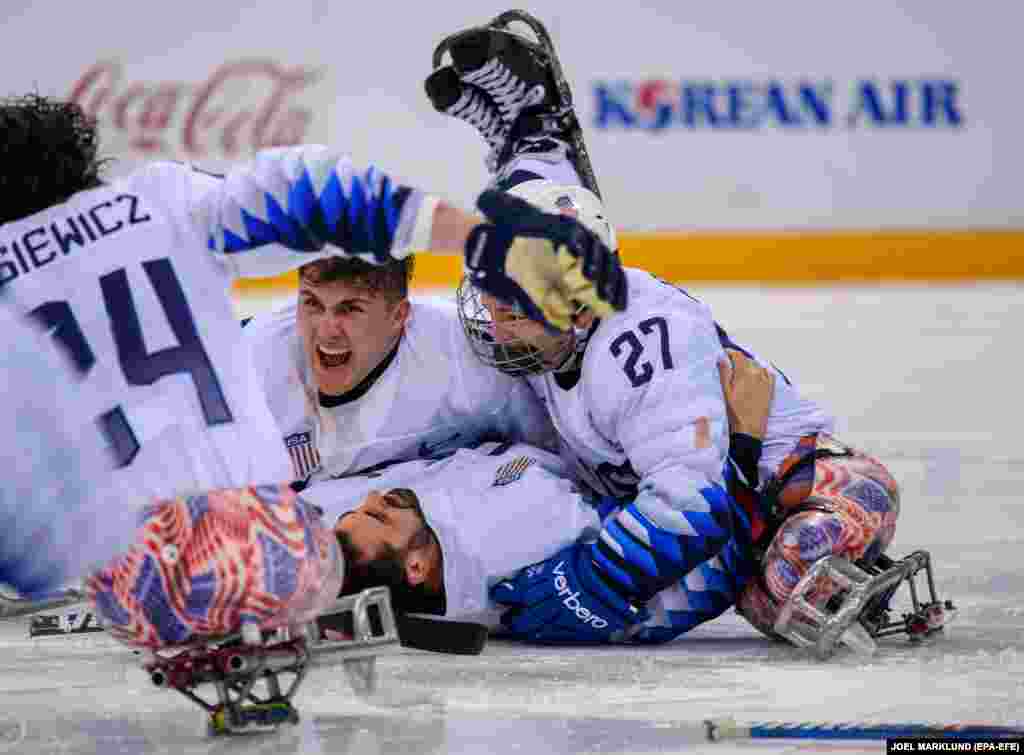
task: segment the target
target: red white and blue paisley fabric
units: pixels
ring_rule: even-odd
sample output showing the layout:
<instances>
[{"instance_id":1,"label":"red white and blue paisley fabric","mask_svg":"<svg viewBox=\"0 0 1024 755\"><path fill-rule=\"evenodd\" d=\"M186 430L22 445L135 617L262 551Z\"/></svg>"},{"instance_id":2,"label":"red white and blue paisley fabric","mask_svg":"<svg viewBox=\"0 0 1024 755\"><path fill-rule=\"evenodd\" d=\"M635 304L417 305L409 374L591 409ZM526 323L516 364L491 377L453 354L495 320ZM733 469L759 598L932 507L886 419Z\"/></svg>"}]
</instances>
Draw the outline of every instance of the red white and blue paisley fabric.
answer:
<instances>
[{"instance_id":1,"label":"red white and blue paisley fabric","mask_svg":"<svg viewBox=\"0 0 1024 755\"><path fill-rule=\"evenodd\" d=\"M774 636L773 627L780 605L788 598L798 581L814 563L829 555L841 555L855 561L863 558L872 563L891 544L900 508L900 494L898 485L883 465L872 457L842 445L828 435L805 437L780 467L780 475L817 448L852 452L851 456L825 457L794 475L778 496L781 509L813 506L812 510L800 511L788 517L774 536L762 560L763 579L752 579L744 589L737 604L738 612L760 630ZM823 584L815 587L822 601L834 594L834 585Z\"/></svg>"},{"instance_id":2,"label":"red white and blue paisley fabric","mask_svg":"<svg viewBox=\"0 0 1024 755\"><path fill-rule=\"evenodd\" d=\"M161 501L143 511L135 545L87 581L88 595L112 636L128 644L152 649L189 643L208 637L219 637L239 631L243 623L254 623L265 629L310 620L332 602L339 590L342 577L341 557L335 537L314 508L300 500L288 486L266 486L216 491L191 497Z\"/></svg>"}]
</instances>

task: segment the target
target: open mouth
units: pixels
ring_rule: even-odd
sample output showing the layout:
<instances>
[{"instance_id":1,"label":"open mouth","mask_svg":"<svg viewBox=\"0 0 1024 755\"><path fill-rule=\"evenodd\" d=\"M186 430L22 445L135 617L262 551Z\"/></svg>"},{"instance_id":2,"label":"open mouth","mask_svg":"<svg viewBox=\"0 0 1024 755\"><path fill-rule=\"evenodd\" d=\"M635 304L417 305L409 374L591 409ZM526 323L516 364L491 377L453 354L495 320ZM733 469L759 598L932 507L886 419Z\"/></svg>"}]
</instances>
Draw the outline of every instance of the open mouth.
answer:
<instances>
[{"instance_id":1,"label":"open mouth","mask_svg":"<svg viewBox=\"0 0 1024 755\"><path fill-rule=\"evenodd\" d=\"M339 349L329 349L321 346L317 346L317 355L321 365L328 369L340 367L345 365L350 361L352 353L351 350Z\"/></svg>"}]
</instances>

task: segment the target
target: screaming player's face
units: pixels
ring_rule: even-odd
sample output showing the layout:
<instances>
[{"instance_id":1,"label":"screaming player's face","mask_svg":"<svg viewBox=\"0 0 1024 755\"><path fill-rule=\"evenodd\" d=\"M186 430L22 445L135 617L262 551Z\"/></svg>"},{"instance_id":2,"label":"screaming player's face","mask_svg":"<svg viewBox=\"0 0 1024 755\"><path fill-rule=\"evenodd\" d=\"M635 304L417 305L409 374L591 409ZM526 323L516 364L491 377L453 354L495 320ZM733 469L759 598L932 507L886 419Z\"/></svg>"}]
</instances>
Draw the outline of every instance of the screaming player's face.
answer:
<instances>
[{"instance_id":1,"label":"screaming player's face","mask_svg":"<svg viewBox=\"0 0 1024 755\"><path fill-rule=\"evenodd\" d=\"M409 310L408 299L397 300L383 291L374 291L348 281L312 282L300 276L298 323L305 351L320 391L331 396L342 395L357 385L379 365L396 344L402 332Z\"/></svg>"},{"instance_id":2,"label":"screaming player's face","mask_svg":"<svg viewBox=\"0 0 1024 755\"><path fill-rule=\"evenodd\" d=\"M494 323L494 340L512 351L534 350L545 368L558 368L572 352L575 342L575 338L572 332L554 334L550 333L540 324L520 314L512 307L488 295L482 294L481 301L488 311Z\"/></svg>"}]
</instances>

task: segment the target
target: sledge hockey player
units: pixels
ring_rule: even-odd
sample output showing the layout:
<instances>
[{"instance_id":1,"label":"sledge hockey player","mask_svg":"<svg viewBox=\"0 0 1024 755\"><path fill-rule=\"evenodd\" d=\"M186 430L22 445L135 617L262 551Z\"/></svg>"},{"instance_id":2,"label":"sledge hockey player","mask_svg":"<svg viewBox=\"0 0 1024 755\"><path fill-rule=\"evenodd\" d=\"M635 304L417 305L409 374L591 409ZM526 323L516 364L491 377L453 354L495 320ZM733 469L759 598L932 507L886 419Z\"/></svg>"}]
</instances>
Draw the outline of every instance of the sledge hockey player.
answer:
<instances>
[{"instance_id":1,"label":"sledge hockey player","mask_svg":"<svg viewBox=\"0 0 1024 755\"><path fill-rule=\"evenodd\" d=\"M454 307L408 298L408 285L413 263L413 257L378 267L356 259L327 258L300 267L297 300L275 312L253 317L242 332L252 349L253 362L294 467L294 478L302 483L334 477L401 460L432 457L495 436L553 448L554 432L546 412L529 386L520 379L497 373L479 362L466 341Z\"/></svg>"},{"instance_id":2,"label":"sledge hockey player","mask_svg":"<svg viewBox=\"0 0 1024 755\"><path fill-rule=\"evenodd\" d=\"M356 256L374 263L396 262L418 249L466 253L466 263L497 296L519 302L550 327L568 327L568 299L582 297L605 312L625 305L625 283L611 253L578 224L542 214L494 194L480 197L487 223L417 189L397 184L374 167L359 174L347 158L315 145L269 150L220 179L176 163L154 163L126 177L102 181L96 127L76 105L35 95L0 101L0 186L5 199L0 215L0 280L8 307L45 328L45 335L7 332L4 340L32 338L32 348L63 350L67 392L59 409L71 436L106 445L111 463L88 470L89 502L69 498L68 507L93 520L108 542L124 544L134 538L137 505L201 494L259 502L240 508L230 530L249 559L258 528L269 559L282 547L296 547L294 529L275 530L271 518L299 516L278 483L292 479L291 470L232 312L226 286L233 275L273 275L319 258ZM31 538L5 538L0 556L0 580L28 595L52 590L117 551L94 548L67 528L76 519L52 516L52 506L33 506L35 495L4 495L0 512L6 532L34 532ZM162 564L174 562L175 547L143 556L139 581L129 591L136 602ZM36 479L32 465L11 465L9 489L50 491L51 478ZM210 554L209 570L195 573L205 590L230 589L218 581L241 578ZM155 597L136 606L173 637L180 636L172 618L159 618L166 605ZM50 431L15 417L5 431L10 440ZM205 632L227 628L199 612L196 626ZM119 605L104 606L115 624ZM223 599L202 610L224 611ZM313 549L313 538L304 530L304 548ZM39 542L55 543L56 551L37 547Z\"/></svg>"},{"instance_id":3,"label":"sledge hockey player","mask_svg":"<svg viewBox=\"0 0 1024 755\"><path fill-rule=\"evenodd\" d=\"M571 481L563 461L555 454L522 444L488 443L459 450L444 458L401 463L366 474L315 483L301 491L301 498L323 510L326 521L332 521L344 554L346 594L381 585L389 587L397 611L442 614L446 619L479 622L500 634L503 583L530 564L559 553L581 540L593 539L601 531L601 503ZM741 354L732 353L736 366L721 371L731 399L730 410L740 427L758 435L772 397L772 375ZM661 604L674 593L685 591L692 601L700 601L704 587L674 583L644 606L652 618L624 633L578 633L575 642L630 642L639 629L671 628ZM721 579L742 584L747 564L736 573L723 573ZM603 630L604 617L597 613L588 617L590 625Z\"/></svg>"},{"instance_id":4,"label":"sledge hockey player","mask_svg":"<svg viewBox=\"0 0 1024 755\"><path fill-rule=\"evenodd\" d=\"M524 593L520 574L525 569L533 583L553 580L561 605L572 611L580 626L556 641L588 644L646 642L669 639L679 633L679 618L668 606L705 606L711 594L726 587L735 597L750 580L772 565L756 546L735 551L735 559L719 571L714 582L685 578L665 588L644 606L649 619L622 632L606 633L606 616L582 605L566 580L565 555L580 541L594 540L602 528L601 511L615 512L567 478L563 460L541 449L518 444L488 444L459 450L444 458L400 463L365 474L317 483L303 490L300 496L317 507L334 526L345 560L345 593L357 593L370 587L389 586L395 611L444 615L445 620L478 622L498 635L507 634L506 593L514 592L513 613ZM740 352L727 350L728 360L718 364L734 442L758 449L767 427L776 375ZM855 638L861 635L853 620L858 618L874 637L906 632L913 640L941 625L930 621L940 607L932 590L914 610L878 634L879 621L887 621L889 592L849 617ZM831 655L836 639L848 640L845 631L818 650L821 658ZM869 636L857 649L874 649ZM548 594L541 584L536 596L543 601ZM895 590L899 583L886 581L886 589Z\"/></svg>"},{"instance_id":5,"label":"sledge hockey player","mask_svg":"<svg viewBox=\"0 0 1024 755\"><path fill-rule=\"evenodd\" d=\"M737 485L760 492L741 505L726 490L725 462L730 443L726 411L715 367L726 346L736 347L705 306L681 290L638 270L628 270L631 302L627 311L603 317L580 306L571 333L553 335L531 325L520 313L475 290L471 276L464 279L458 297L465 331L482 360L507 373L526 376L548 407L575 476L610 502L600 536L523 570L494 597L507 606L506 628L514 637L541 642L597 640L627 631L638 641L664 642L737 603L744 616L761 630L774 634L774 620L811 564L833 554L871 567L891 541L899 508L898 486L881 463L831 437L832 417L804 397L779 372L763 445L745 443L730 452L740 462L729 467ZM495 184L541 207L575 216L615 247L614 231L604 212L557 58L539 22L512 10L488 25L450 35L438 46L425 89L436 109L476 126L491 147L488 163ZM679 582L708 586L697 604L680 594L663 605L670 627L646 627L649 600ZM739 555L753 548L766 550L763 575L748 581L740 596L723 574L736 574ZM578 597L578 607L608 620L599 632L587 626L559 599L560 585ZM540 41L536 43L508 29L511 21L526 21ZM571 173L590 186L569 185ZM447 52L452 64L437 67Z\"/></svg>"}]
</instances>

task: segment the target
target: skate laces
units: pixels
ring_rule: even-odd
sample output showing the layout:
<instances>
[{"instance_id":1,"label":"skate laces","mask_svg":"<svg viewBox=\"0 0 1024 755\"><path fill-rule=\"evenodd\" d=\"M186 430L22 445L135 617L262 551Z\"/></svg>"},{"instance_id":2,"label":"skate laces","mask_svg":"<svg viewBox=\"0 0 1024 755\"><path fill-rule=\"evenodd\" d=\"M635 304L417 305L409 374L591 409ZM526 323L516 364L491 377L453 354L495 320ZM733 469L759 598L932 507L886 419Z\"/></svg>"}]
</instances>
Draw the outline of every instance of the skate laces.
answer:
<instances>
[{"instance_id":1,"label":"skate laces","mask_svg":"<svg viewBox=\"0 0 1024 755\"><path fill-rule=\"evenodd\" d=\"M474 126L483 136L493 150L499 150L503 147L507 133L507 127L500 114L486 95L470 87L465 87L462 95L457 102L445 111L447 114L465 121Z\"/></svg>"},{"instance_id":2,"label":"skate laces","mask_svg":"<svg viewBox=\"0 0 1024 755\"><path fill-rule=\"evenodd\" d=\"M506 123L514 121L522 109L542 103L546 95L546 90L543 84L537 84L531 87L519 77L498 58L493 58L480 68L461 77L463 81L479 87L491 97Z\"/></svg>"}]
</instances>

